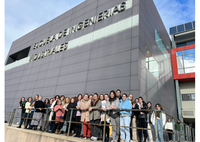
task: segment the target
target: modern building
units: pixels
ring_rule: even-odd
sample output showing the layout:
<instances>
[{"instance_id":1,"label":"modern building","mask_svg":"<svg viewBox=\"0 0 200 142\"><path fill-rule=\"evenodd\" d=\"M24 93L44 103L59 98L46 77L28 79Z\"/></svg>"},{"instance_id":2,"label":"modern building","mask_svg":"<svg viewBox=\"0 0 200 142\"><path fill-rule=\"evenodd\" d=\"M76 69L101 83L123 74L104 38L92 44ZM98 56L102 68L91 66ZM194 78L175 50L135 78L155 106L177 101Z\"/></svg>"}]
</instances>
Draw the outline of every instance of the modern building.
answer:
<instances>
[{"instance_id":1,"label":"modern building","mask_svg":"<svg viewBox=\"0 0 200 142\"><path fill-rule=\"evenodd\" d=\"M191 21L193 22L190 22L173 27L170 28L170 33L172 41L172 47L173 49L171 50L172 54L173 71L176 88L178 114L179 118L187 124L192 126L195 127L195 21Z\"/></svg>"},{"instance_id":2,"label":"modern building","mask_svg":"<svg viewBox=\"0 0 200 142\"><path fill-rule=\"evenodd\" d=\"M71 97L86 93L108 93L112 90L122 89L122 93L133 94L134 98L141 96L147 101L151 101L154 109L155 103L160 103L167 113L177 118L177 106L171 60L171 41L164 25L153 1L153 0L87 0L54 19L23 36L13 42L5 63L5 107L8 112L19 106L19 101L21 97L27 98L36 94L43 96L43 98L49 98L58 95L63 95Z\"/></svg>"}]
</instances>

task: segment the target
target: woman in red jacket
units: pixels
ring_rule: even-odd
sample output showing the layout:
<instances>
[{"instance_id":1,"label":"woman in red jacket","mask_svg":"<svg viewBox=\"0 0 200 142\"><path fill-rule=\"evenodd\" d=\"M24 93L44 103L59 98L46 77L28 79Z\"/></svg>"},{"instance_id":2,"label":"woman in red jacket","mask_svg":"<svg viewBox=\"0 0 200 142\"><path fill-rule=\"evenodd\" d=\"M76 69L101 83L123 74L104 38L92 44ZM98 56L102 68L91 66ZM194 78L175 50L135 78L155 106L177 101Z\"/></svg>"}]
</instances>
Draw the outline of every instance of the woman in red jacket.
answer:
<instances>
[{"instance_id":1,"label":"woman in red jacket","mask_svg":"<svg viewBox=\"0 0 200 142\"><path fill-rule=\"evenodd\" d=\"M64 119L65 110L63 108L64 105L62 105L62 101L60 100L58 100L57 104L54 109L54 112L56 112L56 119L55 117L56 123L55 121L56 128L56 132L54 133L59 134L60 134L60 129L62 128Z\"/></svg>"}]
</instances>

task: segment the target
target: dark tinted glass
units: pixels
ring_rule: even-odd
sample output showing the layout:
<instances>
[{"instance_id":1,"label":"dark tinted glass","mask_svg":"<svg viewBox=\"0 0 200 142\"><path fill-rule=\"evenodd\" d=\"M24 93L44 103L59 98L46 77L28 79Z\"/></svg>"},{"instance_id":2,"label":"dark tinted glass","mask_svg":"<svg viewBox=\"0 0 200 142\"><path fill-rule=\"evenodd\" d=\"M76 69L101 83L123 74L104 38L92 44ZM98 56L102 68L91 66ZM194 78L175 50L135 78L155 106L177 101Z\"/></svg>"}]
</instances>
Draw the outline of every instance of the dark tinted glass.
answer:
<instances>
[{"instance_id":1,"label":"dark tinted glass","mask_svg":"<svg viewBox=\"0 0 200 142\"><path fill-rule=\"evenodd\" d=\"M183 32L184 30L184 25L179 25L181 26L177 26L178 32Z\"/></svg>"},{"instance_id":2,"label":"dark tinted glass","mask_svg":"<svg viewBox=\"0 0 200 142\"><path fill-rule=\"evenodd\" d=\"M186 31L187 30L191 30L192 28L192 23L190 22L191 23L186 23L185 26Z\"/></svg>"},{"instance_id":3,"label":"dark tinted glass","mask_svg":"<svg viewBox=\"0 0 200 142\"><path fill-rule=\"evenodd\" d=\"M177 33L176 28L177 27L174 27L170 28L170 35Z\"/></svg>"},{"instance_id":4,"label":"dark tinted glass","mask_svg":"<svg viewBox=\"0 0 200 142\"><path fill-rule=\"evenodd\" d=\"M187 43L185 42L183 43L179 43L178 42L177 47L187 46Z\"/></svg>"},{"instance_id":5,"label":"dark tinted glass","mask_svg":"<svg viewBox=\"0 0 200 142\"><path fill-rule=\"evenodd\" d=\"M191 41L187 42L187 45L190 45L195 44L195 41Z\"/></svg>"},{"instance_id":6,"label":"dark tinted glass","mask_svg":"<svg viewBox=\"0 0 200 142\"><path fill-rule=\"evenodd\" d=\"M193 27L195 30L195 20L193 23Z\"/></svg>"}]
</instances>

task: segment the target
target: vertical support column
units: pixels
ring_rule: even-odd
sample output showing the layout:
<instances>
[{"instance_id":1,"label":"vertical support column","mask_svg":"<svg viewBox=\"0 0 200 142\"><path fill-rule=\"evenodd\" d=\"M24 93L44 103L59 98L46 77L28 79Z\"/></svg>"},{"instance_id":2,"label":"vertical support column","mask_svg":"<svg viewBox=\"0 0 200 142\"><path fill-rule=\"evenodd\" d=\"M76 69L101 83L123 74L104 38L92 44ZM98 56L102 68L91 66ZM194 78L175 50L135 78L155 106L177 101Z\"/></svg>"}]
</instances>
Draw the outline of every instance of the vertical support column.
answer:
<instances>
[{"instance_id":1,"label":"vertical support column","mask_svg":"<svg viewBox=\"0 0 200 142\"><path fill-rule=\"evenodd\" d=\"M13 119L15 115L16 109L13 109L13 111L10 119L9 126L11 126L13 122Z\"/></svg>"},{"instance_id":2,"label":"vertical support column","mask_svg":"<svg viewBox=\"0 0 200 142\"><path fill-rule=\"evenodd\" d=\"M24 125L24 129L28 128L27 127L27 123L29 119L28 120L29 117L30 111L29 109L29 113L27 115L26 120Z\"/></svg>"},{"instance_id":3,"label":"vertical support column","mask_svg":"<svg viewBox=\"0 0 200 142\"><path fill-rule=\"evenodd\" d=\"M73 112L73 107L71 110L70 121L68 125L69 125L68 128L68 132L67 136L69 136L69 134L71 127L71 123Z\"/></svg>"},{"instance_id":4,"label":"vertical support column","mask_svg":"<svg viewBox=\"0 0 200 142\"><path fill-rule=\"evenodd\" d=\"M182 113L182 109L181 96L180 91L179 84L178 80L175 80L176 92L177 103L178 111L178 117L181 121L182 123L183 121Z\"/></svg>"},{"instance_id":5,"label":"vertical support column","mask_svg":"<svg viewBox=\"0 0 200 142\"><path fill-rule=\"evenodd\" d=\"M105 127L106 123L106 117L107 119L106 114L106 110L105 113L104 123L103 136L103 142L105 142L105 133L106 125Z\"/></svg>"},{"instance_id":6,"label":"vertical support column","mask_svg":"<svg viewBox=\"0 0 200 142\"><path fill-rule=\"evenodd\" d=\"M174 133L175 131L175 125L174 118L172 118L173 130ZM173 141L175 141L175 134L173 134Z\"/></svg>"},{"instance_id":7,"label":"vertical support column","mask_svg":"<svg viewBox=\"0 0 200 142\"><path fill-rule=\"evenodd\" d=\"M45 120L42 130L44 133L46 125L47 121L47 117L49 112L49 108L47 108L44 120Z\"/></svg>"},{"instance_id":8,"label":"vertical support column","mask_svg":"<svg viewBox=\"0 0 200 142\"><path fill-rule=\"evenodd\" d=\"M180 123L182 124L181 127L183 136L182 134L182 140L185 141L185 128L184 124Z\"/></svg>"},{"instance_id":9,"label":"vertical support column","mask_svg":"<svg viewBox=\"0 0 200 142\"><path fill-rule=\"evenodd\" d=\"M160 115L160 124L157 125L160 125L161 134L160 139L161 137L161 142L164 142L163 131L162 121L163 117L162 119L162 113L164 112L160 111L161 112Z\"/></svg>"}]
</instances>

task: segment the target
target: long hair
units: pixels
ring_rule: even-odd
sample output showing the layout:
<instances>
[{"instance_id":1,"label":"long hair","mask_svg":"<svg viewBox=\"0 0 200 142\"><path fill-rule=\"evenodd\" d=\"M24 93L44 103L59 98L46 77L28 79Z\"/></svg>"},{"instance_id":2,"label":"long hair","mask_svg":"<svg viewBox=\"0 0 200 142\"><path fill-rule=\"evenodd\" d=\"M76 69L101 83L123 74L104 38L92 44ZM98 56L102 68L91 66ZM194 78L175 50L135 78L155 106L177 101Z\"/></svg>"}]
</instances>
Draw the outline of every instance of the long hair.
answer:
<instances>
[{"instance_id":1,"label":"long hair","mask_svg":"<svg viewBox=\"0 0 200 142\"><path fill-rule=\"evenodd\" d=\"M64 100L64 106L67 102L66 101L67 98L69 101L68 103L70 103L71 101L70 97L66 97Z\"/></svg>"},{"instance_id":2,"label":"long hair","mask_svg":"<svg viewBox=\"0 0 200 142\"><path fill-rule=\"evenodd\" d=\"M160 107L163 112L164 110L160 104L158 102L155 106L156 109L157 105Z\"/></svg>"},{"instance_id":3,"label":"long hair","mask_svg":"<svg viewBox=\"0 0 200 142\"><path fill-rule=\"evenodd\" d=\"M50 103L50 101L47 97L44 101L44 104L46 104L46 100L48 100L47 104L48 103Z\"/></svg>"},{"instance_id":4,"label":"long hair","mask_svg":"<svg viewBox=\"0 0 200 142\"><path fill-rule=\"evenodd\" d=\"M95 94L97 97L95 104L95 105L94 104L94 100L95 102L94 97L91 101L91 106L92 106L96 106L97 102L98 104L99 98L97 93L94 93L93 97Z\"/></svg>"},{"instance_id":5,"label":"long hair","mask_svg":"<svg viewBox=\"0 0 200 142\"><path fill-rule=\"evenodd\" d=\"M129 94L128 97L131 95L132 95L132 100L130 100L130 101L132 105L134 101L133 100L133 95L131 94Z\"/></svg>"},{"instance_id":6,"label":"long hair","mask_svg":"<svg viewBox=\"0 0 200 142\"><path fill-rule=\"evenodd\" d=\"M109 96L109 102L112 102L116 100L116 94L114 90L111 90ZM114 95L114 98L111 98L111 93L115 94Z\"/></svg>"},{"instance_id":7,"label":"long hair","mask_svg":"<svg viewBox=\"0 0 200 142\"><path fill-rule=\"evenodd\" d=\"M27 100L28 103L30 98L31 98L31 102L33 101L33 98L31 97L30 96Z\"/></svg>"},{"instance_id":8,"label":"long hair","mask_svg":"<svg viewBox=\"0 0 200 142\"><path fill-rule=\"evenodd\" d=\"M103 100L105 100L105 96L102 94L100 94L99 99L100 101L101 99L100 100L101 96L103 96Z\"/></svg>"},{"instance_id":9,"label":"long hair","mask_svg":"<svg viewBox=\"0 0 200 142\"><path fill-rule=\"evenodd\" d=\"M79 96L81 96L81 99L80 100L84 99L83 98L82 94L79 94L76 98L76 102L80 101L78 100Z\"/></svg>"},{"instance_id":10,"label":"long hair","mask_svg":"<svg viewBox=\"0 0 200 142\"><path fill-rule=\"evenodd\" d=\"M24 98L24 100L25 102L25 98L26 97L22 97L20 100L19 104L21 105L22 101L22 98Z\"/></svg>"},{"instance_id":11,"label":"long hair","mask_svg":"<svg viewBox=\"0 0 200 142\"><path fill-rule=\"evenodd\" d=\"M150 102L151 106L149 109L152 109L152 104L149 100L147 103L147 107Z\"/></svg>"}]
</instances>

